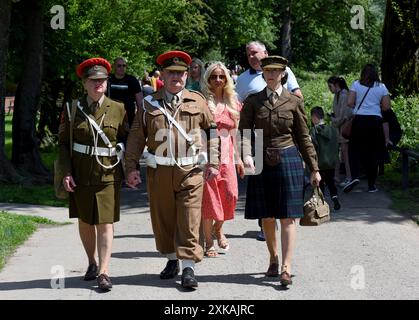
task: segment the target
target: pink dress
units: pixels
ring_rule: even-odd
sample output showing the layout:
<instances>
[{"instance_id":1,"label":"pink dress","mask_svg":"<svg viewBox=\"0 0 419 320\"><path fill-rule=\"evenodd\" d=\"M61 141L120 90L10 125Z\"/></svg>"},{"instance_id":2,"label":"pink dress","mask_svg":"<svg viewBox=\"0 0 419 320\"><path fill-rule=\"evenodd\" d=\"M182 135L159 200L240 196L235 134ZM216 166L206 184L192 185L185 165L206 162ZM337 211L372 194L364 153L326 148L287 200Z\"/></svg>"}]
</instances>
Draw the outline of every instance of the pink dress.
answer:
<instances>
[{"instance_id":1,"label":"pink dress","mask_svg":"<svg viewBox=\"0 0 419 320\"><path fill-rule=\"evenodd\" d=\"M217 177L204 183L202 207L202 217L205 219L212 219L216 221L223 221L233 219L238 196L238 191L236 170L233 156L234 152L233 135L235 135L235 126L234 121L231 117L229 112L226 107L221 114L214 116L217 126L217 130L221 145L220 152L220 162L219 173Z\"/></svg>"}]
</instances>

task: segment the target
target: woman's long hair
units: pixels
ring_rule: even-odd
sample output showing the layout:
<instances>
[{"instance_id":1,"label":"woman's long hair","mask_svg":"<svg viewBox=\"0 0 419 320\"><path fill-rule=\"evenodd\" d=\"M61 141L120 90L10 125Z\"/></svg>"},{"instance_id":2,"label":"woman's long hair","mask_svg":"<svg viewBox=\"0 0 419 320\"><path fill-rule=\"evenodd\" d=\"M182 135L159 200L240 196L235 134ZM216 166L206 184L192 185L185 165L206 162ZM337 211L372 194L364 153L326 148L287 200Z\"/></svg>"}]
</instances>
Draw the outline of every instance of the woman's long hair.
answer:
<instances>
[{"instance_id":1,"label":"woman's long hair","mask_svg":"<svg viewBox=\"0 0 419 320\"><path fill-rule=\"evenodd\" d=\"M360 84L368 87L372 87L376 82L381 82L376 68L373 64L366 64L362 70L361 73L360 80Z\"/></svg>"},{"instance_id":2,"label":"woman's long hair","mask_svg":"<svg viewBox=\"0 0 419 320\"><path fill-rule=\"evenodd\" d=\"M341 90L344 89L348 90L349 92L349 89L347 85L346 81L343 77L337 76L332 76L328 79L327 83L329 83L335 85L337 84Z\"/></svg>"},{"instance_id":3,"label":"woman's long hair","mask_svg":"<svg viewBox=\"0 0 419 320\"><path fill-rule=\"evenodd\" d=\"M226 83L223 89L223 100L232 118L237 126L240 114L237 108L238 101L236 92L235 91L234 82L230 75L229 71L223 63L219 61L217 61L210 64L205 72L202 90L203 95L207 98L209 110L214 114L216 106L214 98L213 89L209 83L209 79L213 71L218 68L222 70L226 77Z\"/></svg>"},{"instance_id":4,"label":"woman's long hair","mask_svg":"<svg viewBox=\"0 0 419 320\"><path fill-rule=\"evenodd\" d=\"M192 57L191 65L194 64L198 65L200 69L199 87L202 88L202 84L204 80L205 66L203 62L198 58L194 57L193 59ZM187 80L187 84L189 84L193 82L194 80L190 77L188 76Z\"/></svg>"}]
</instances>

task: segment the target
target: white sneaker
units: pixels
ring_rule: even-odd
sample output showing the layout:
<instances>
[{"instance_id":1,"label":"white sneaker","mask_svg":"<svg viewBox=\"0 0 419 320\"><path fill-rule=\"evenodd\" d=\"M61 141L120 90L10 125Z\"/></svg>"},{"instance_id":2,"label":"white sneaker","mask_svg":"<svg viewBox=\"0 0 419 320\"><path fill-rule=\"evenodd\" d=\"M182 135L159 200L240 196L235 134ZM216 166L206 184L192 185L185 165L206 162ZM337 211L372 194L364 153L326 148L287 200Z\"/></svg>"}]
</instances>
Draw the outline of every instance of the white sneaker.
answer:
<instances>
[{"instance_id":1,"label":"white sneaker","mask_svg":"<svg viewBox=\"0 0 419 320\"><path fill-rule=\"evenodd\" d=\"M349 193L354 187L360 183L360 180L358 179L353 179L353 180L344 186L343 191L345 193Z\"/></svg>"},{"instance_id":2,"label":"white sneaker","mask_svg":"<svg viewBox=\"0 0 419 320\"><path fill-rule=\"evenodd\" d=\"M341 182L339 183L339 187L343 187L347 184L351 182L351 179L347 178L345 179Z\"/></svg>"}]
</instances>

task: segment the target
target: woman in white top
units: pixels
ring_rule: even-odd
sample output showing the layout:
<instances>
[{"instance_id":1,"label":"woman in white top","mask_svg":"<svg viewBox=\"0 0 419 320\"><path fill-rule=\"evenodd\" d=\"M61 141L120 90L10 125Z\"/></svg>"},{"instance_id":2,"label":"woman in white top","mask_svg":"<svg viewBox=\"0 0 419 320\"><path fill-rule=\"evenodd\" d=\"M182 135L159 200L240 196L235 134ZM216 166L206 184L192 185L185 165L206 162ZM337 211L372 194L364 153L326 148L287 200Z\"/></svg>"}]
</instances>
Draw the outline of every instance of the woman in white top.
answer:
<instances>
[{"instance_id":1,"label":"woman in white top","mask_svg":"<svg viewBox=\"0 0 419 320\"><path fill-rule=\"evenodd\" d=\"M355 80L350 89L348 99L348 106L354 108L355 117L352 124L352 129L349 144L349 154L352 178L353 180L343 187L343 192L350 192L359 182L359 168L362 167L367 175L368 181L368 192L374 192L378 191L375 185L378 172L378 167L382 157L385 145L381 112L389 109L391 105L387 88L380 80L375 66L371 64L367 64L362 70L360 80Z\"/></svg>"}]
</instances>

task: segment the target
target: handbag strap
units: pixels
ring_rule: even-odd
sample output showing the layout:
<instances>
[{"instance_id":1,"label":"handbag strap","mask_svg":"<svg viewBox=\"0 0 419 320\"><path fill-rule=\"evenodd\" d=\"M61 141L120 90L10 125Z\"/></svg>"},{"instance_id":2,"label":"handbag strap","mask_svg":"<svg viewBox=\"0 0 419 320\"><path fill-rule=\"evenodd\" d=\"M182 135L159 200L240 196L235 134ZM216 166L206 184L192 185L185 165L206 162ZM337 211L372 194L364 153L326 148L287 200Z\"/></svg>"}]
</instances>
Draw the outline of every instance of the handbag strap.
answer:
<instances>
[{"instance_id":1,"label":"handbag strap","mask_svg":"<svg viewBox=\"0 0 419 320\"><path fill-rule=\"evenodd\" d=\"M314 188L314 192L313 192L316 197L316 198L321 200L324 205L325 201L324 195L320 188L320 186L319 188L318 186Z\"/></svg>"},{"instance_id":2,"label":"handbag strap","mask_svg":"<svg viewBox=\"0 0 419 320\"><path fill-rule=\"evenodd\" d=\"M356 114L359 110L361 106L364 101L364 100L368 93L371 88L372 87L368 87L368 88L361 101L359 105L355 111L354 114Z\"/></svg>"},{"instance_id":3,"label":"handbag strap","mask_svg":"<svg viewBox=\"0 0 419 320\"><path fill-rule=\"evenodd\" d=\"M77 108L78 100L73 100L72 103L71 112L70 109L68 102L66 103L67 111L69 118L69 126L70 126L69 135L70 145L69 143L70 159L72 156L73 147L72 149L73 139L73 125L76 113Z\"/></svg>"}]
</instances>

